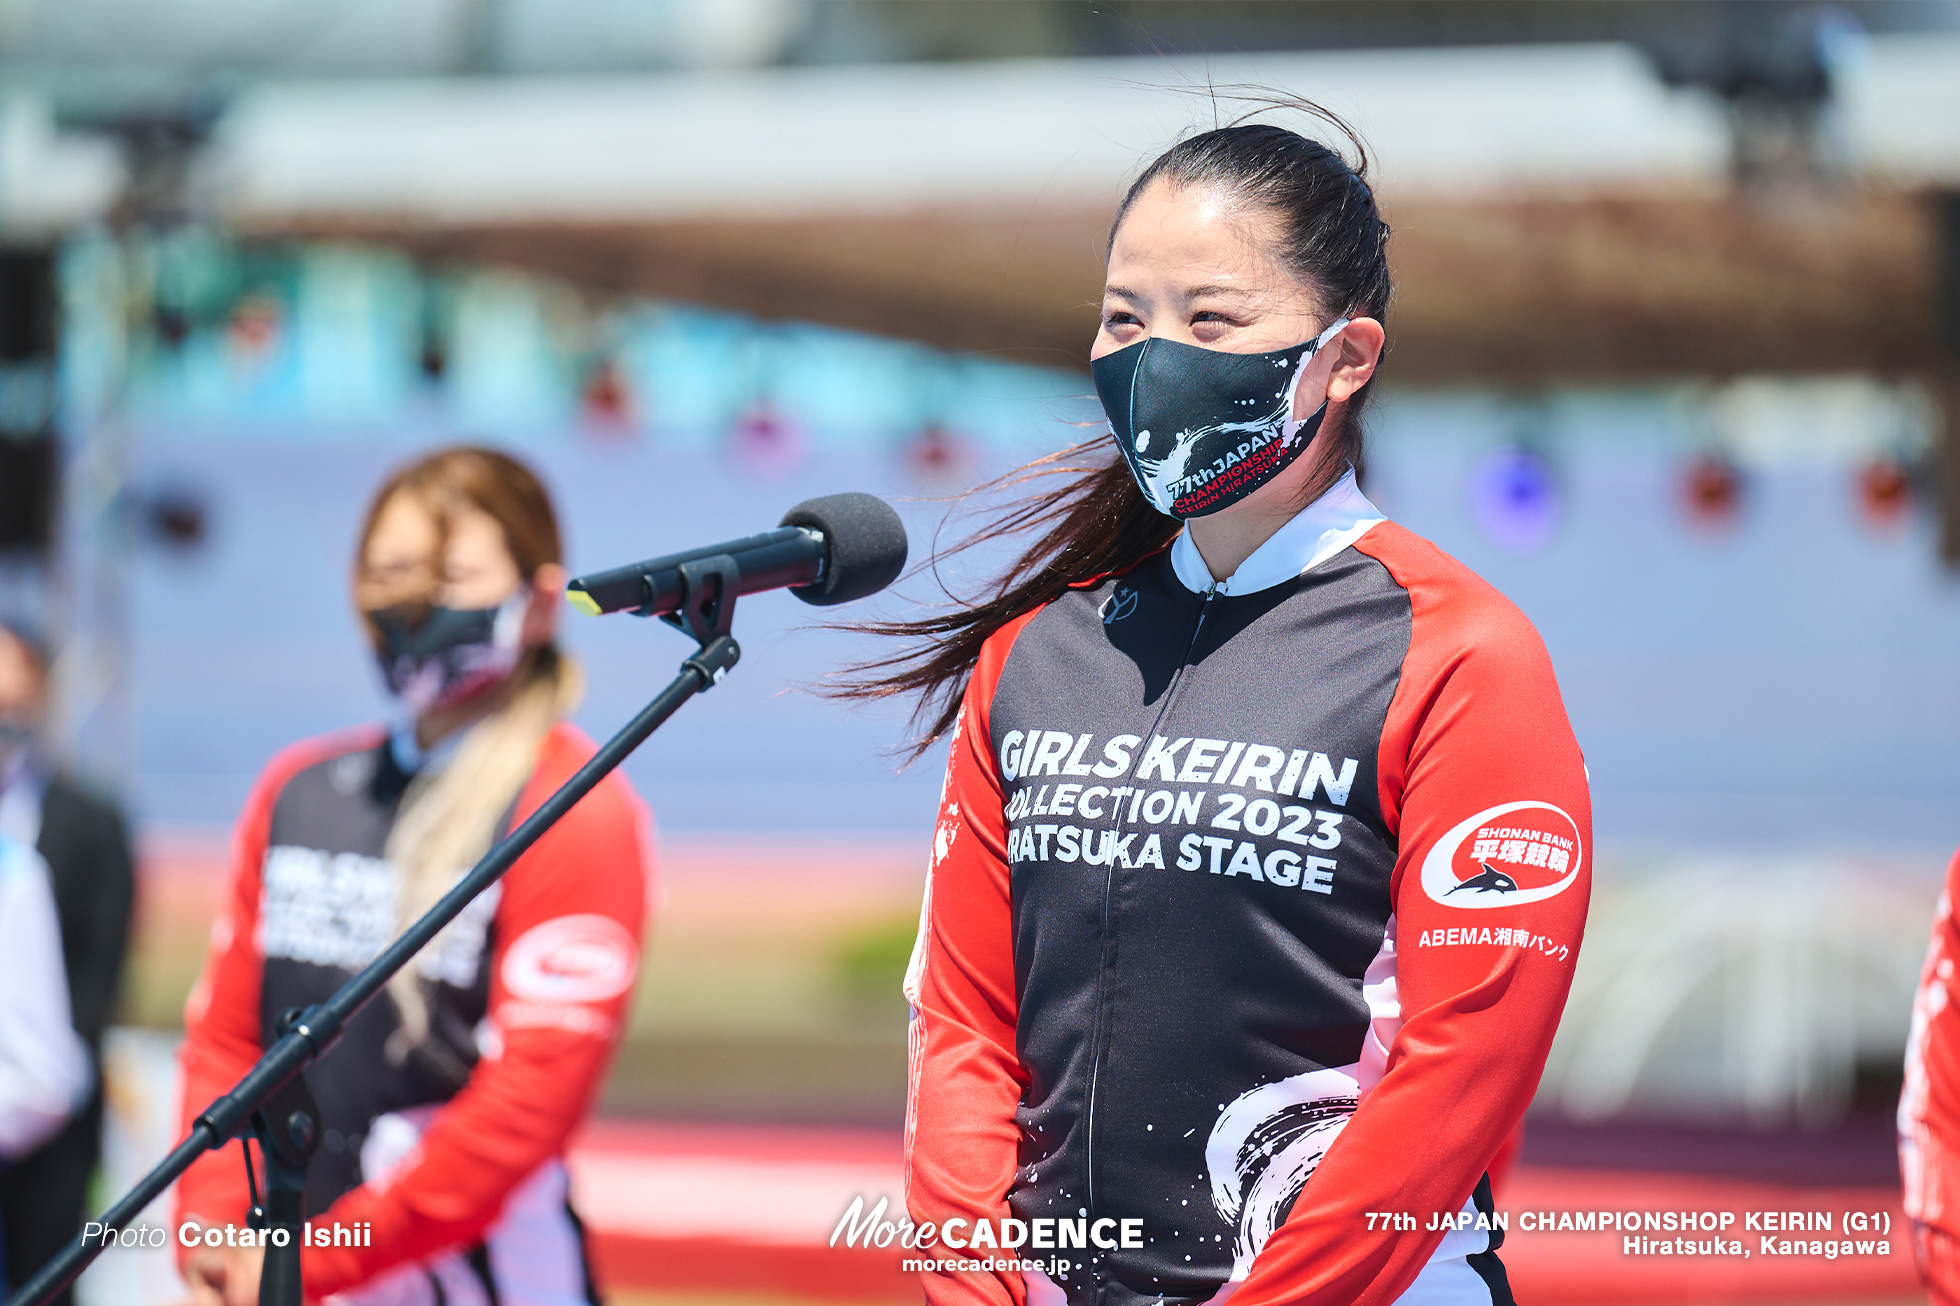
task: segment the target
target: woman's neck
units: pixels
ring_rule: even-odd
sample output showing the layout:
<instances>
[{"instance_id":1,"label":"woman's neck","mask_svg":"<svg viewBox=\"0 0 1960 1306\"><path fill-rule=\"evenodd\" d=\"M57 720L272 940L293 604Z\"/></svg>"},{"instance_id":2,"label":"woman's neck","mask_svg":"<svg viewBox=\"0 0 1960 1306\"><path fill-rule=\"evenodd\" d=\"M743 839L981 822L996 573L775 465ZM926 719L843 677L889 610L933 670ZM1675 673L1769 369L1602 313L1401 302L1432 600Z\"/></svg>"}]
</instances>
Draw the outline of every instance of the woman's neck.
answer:
<instances>
[{"instance_id":1,"label":"woman's neck","mask_svg":"<svg viewBox=\"0 0 1960 1306\"><path fill-rule=\"evenodd\" d=\"M416 744L425 752L434 749L443 741L507 705L513 697L521 676L515 673L495 686L458 704L434 710L417 717L415 723Z\"/></svg>"},{"instance_id":2,"label":"woman's neck","mask_svg":"<svg viewBox=\"0 0 1960 1306\"><path fill-rule=\"evenodd\" d=\"M1191 519L1185 527L1215 582L1229 581L1246 559L1285 525L1335 484L1346 471L1345 461L1331 454L1338 446L1332 435L1338 428L1338 414L1331 412L1307 450L1291 466L1238 504L1212 515Z\"/></svg>"},{"instance_id":3,"label":"woman's neck","mask_svg":"<svg viewBox=\"0 0 1960 1306\"><path fill-rule=\"evenodd\" d=\"M1247 558L1276 533L1296 513L1283 510L1274 512L1256 512L1229 511L1190 521L1187 528L1193 543L1214 580L1221 583L1229 580Z\"/></svg>"}]
</instances>

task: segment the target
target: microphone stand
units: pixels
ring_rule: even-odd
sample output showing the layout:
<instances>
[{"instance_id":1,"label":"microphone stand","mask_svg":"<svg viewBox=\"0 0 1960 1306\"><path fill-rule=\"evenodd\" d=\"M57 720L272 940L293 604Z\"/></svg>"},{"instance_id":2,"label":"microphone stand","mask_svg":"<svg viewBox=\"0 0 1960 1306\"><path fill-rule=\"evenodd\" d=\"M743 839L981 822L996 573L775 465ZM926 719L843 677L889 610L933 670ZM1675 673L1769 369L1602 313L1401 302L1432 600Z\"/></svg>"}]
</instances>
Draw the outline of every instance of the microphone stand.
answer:
<instances>
[{"instance_id":1,"label":"microphone stand","mask_svg":"<svg viewBox=\"0 0 1960 1306\"><path fill-rule=\"evenodd\" d=\"M661 618L692 636L701 647L682 662L678 676L566 782L473 867L433 907L323 1003L285 1014L278 1039L242 1079L204 1110L175 1149L100 1217L103 1236L78 1236L7 1299L4 1306L43 1306L75 1280L110 1242L203 1154L220 1148L249 1125L259 1139L268 1170L265 1207L254 1211L254 1226L268 1229L259 1295L260 1306L303 1306L300 1261L306 1169L321 1134L318 1112L302 1072L336 1043L346 1023L471 901L497 881L551 827L689 699L719 683L740 658L740 648L730 633L740 571L732 557L722 554L682 564L682 606Z\"/></svg>"}]
</instances>

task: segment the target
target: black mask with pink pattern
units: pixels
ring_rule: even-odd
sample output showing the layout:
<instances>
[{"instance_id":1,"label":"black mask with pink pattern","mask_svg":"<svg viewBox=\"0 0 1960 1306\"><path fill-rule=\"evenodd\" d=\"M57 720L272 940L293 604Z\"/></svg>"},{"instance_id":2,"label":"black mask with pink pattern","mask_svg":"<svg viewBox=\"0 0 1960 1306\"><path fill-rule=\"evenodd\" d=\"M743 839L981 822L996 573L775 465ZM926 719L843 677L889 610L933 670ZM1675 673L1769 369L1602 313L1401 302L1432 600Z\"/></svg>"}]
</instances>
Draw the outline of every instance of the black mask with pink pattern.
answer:
<instances>
[{"instance_id":1,"label":"black mask with pink pattern","mask_svg":"<svg viewBox=\"0 0 1960 1306\"><path fill-rule=\"evenodd\" d=\"M419 715L466 700L510 676L522 657L522 626L529 599L529 587L522 587L499 607L480 609L437 607L391 608L365 614L378 638L377 656L386 686L412 714Z\"/></svg>"}]
</instances>

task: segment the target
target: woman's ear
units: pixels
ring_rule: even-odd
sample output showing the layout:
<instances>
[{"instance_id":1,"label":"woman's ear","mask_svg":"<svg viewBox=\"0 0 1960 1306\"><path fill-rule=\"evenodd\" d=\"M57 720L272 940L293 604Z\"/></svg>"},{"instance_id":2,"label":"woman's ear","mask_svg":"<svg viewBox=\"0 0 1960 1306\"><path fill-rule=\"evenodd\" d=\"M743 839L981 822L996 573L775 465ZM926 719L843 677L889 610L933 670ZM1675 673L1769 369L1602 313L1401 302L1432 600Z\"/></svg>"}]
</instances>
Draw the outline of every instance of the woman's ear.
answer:
<instances>
[{"instance_id":1,"label":"woman's ear","mask_svg":"<svg viewBox=\"0 0 1960 1306\"><path fill-rule=\"evenodd\" d=\"M524 646L528 648L541 647L551 641L555 635L562 605L560 601L568 579L566 569L556 564L544 564L537 569L530 582L532 592L530 604L525 616L521 635Z\"/></svg>"},{"instance_id":2,"label":"woman's ear","mask_svg":"<svg viewBox=\"0 0 1960 1306\"><path fill-rule=\"evenodd\" d=\"M1329 352L1335 354L1335 361L1326 394L1329 403L1342 403L1349 399L1371 379L1385 345L1385 329L1377 319L1362 317L1352 320L1332 344Z\"/></svg>"},{"instance_id":3,"label":"woman's ear","mask_svg":"<svg viewBox=\"0 0 1960 1306\"><path fill-rule=\"evenodd\" d=\"M1331 401L1331 369L1340 354L1334 343L1321 349L1306 360L1306 364L1297 374L1293 392L1292 421L1302 422L1321 406L1324 401Z\"/></svg>"}]
</instances>

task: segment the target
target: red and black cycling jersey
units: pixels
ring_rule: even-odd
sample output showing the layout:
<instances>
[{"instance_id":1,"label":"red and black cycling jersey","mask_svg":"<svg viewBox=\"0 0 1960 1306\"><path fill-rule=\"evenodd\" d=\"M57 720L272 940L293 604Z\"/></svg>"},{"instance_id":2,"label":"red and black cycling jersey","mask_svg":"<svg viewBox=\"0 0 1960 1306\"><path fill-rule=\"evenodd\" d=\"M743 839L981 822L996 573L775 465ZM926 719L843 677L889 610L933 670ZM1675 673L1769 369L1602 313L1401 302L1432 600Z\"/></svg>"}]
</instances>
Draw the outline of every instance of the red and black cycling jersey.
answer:
<instances>
[{"instance_id":1,"label":"red and black cycling jersey","mask_svg":"<svg viewBox=\"0 0 1960 1306\"><path fill-rule=\"evenodd\" d=\"M349 1022L343 1038L306 1073L322 1115L322 1144L309 1167L306 1212L315 1224L366 1228L359 1246L306 1247L302 1261L309 1300L359 1288L353 1300L488 1302L542 1306L593 1300L579 1222L567 1204L562 1149L592 1101L623 1028L636 972L652 867L647 814L620 776L605 779L412 962L428 1009L428 1035L411 1044L391 998L380 995ZM277 1037L281 1013L324 1000L400 931L398 871L383 855L408 779L378 730L296 745L274 760L256 786L235 834L231 891L189 1011L182 1054L185 1122L242 1075ZM196 1162L177 1187L180 1217L243 1224L248 1206L244 1170L235 1146ZM591 742L568 724L552 729L504 827L528 814L593 753Z\"/></svg>"},{"instance_id":2,"label":"red and black cycling jersey","mask_svg":"<svg viewBox=\"0 0 1960 1306\"><path fill-rule=\"evenodd\" d=\"M1949 863L1942 893L1937 900L1930 940L1912 1010L1897 1121L1904 1208L1912 1224L1915 1257L1922 1282L1937 1306L1960 1304L1960 1003L1955 1003L1956 965L1960 965L1960 925L1952 906L1960 897L1960 853Z\"/></svg>"},{"instance_id":3,"label":"red and black cycling jersey","mask_svg":"<svg viewBox=\"0 0 1960 1306\"><path fill-rule=\"evenodd\" d=\"M956 730L908 992L913 1008L906 1191L914 1221L1019 1219L1036 1231L1018 1253L1066 1272L952 1271L927 1277L930 1301L1339 1303L1508 1301L1495 1232L1476 1226L1490 1204L1485 1174L1534 1092L1570 981L1589 893L1590 812L1584 771L1541 640L1512 604L1434 547L1381 518L1348 478L1263 544L1227 583L1214 583L1187 535L1126 572L1079 586L997 632L982 650ZM1467 1230L1406 1232L1368 1213L1406 1213L1423 1226L1467 1210Z\"/></svg>"}]
</instances>

